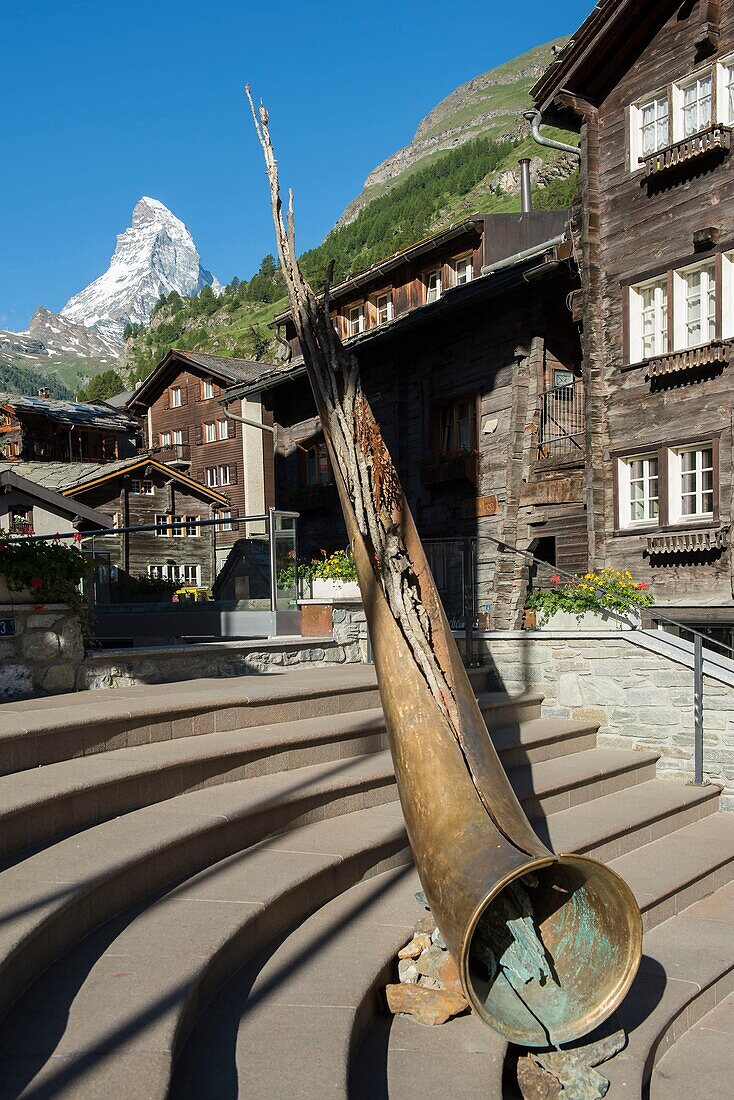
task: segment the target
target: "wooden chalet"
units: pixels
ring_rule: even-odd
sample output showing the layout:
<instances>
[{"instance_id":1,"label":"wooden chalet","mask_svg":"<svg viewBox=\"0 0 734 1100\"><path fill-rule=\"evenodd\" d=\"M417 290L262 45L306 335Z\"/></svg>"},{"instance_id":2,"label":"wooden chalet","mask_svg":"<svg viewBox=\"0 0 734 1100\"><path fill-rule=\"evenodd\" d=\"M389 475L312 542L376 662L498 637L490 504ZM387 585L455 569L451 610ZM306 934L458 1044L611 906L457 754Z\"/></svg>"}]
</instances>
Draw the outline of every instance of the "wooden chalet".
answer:
<instances>
[{"instance_id":1,"label":"wooden chalet","mask_svg":"<svg viewBox=\"0 0 734 1100\"><path fill-rule=\"evenodd\" d=\"M95 552L109 555L113 580L144 577L174 581L182 585L210 588L215 578L217 551L221 537L214 525L201 526L200 522L230 511L231 503L223 492L199 484L182 471L174 469L152 456L145 454L109 463L88 463L20 462L7 465L16 476L53 492L84 508L84 515L92 510L109 518L115 529L150 525L155 530L118 534L96 540ZM91 549L91 540L83 546Z\"/></svg>"},{"instance_id":2,"label":"wooden chalet","mask_svg":"<svg viewBox=\"0 0 734 1100\"><path fill-rule=\"evenodd\" d=\"M567 210L552 213L474 217L421 243L334 288L334 319L345 342L361 360L363 384L397 465L422 537L429 540L435 569L450 611L461 613L461 538L486 534L542 549L569 568L585 568L587 558L583 487L584 415L580 345L567 300L578 284L566 230ZM298 510L300 555L310 556L345 544L341 515L322 436L289 313L275 319L294 353L289 368L232 388L227 395L233 401L256 396L276 426L276 495L279 507ZM520 616L520 587L512 585L516 561L496 569L494 545L479 540L477 602L484 625L514 625Z\"/></svg>"},{"instance_id":3,"label":"wooden chalet","mask_svg":"<svg viewBox=\"0 0 734 1100\"><path fill-rule=\"evenodd\" d=\"M148 450L158 461L183 472L190 478L229 497L232 515L265 514L274 501L273 476L273 439L272 420L256 396L243 398L228 409L236 417L227 417L221 405L223 392L234 385L251 382L278 369L270 365L241 359L172 349L138 387L128 401L128 410L145 422ZM232 523L220 532L218 539L220 565L227 551L242 533L238 524ZM252 527L247 534L257 533Z\"/></svg>"},{"instance_id":4,"label":"wooden chalet","mask_svg":"<svg viewBox=\"0 0 734 1100\"><path fill-rule=\"evenodd\" d=\"M731 150L734 121L734 0L701 0L637 3L632 0L604 0L597 7L532 91L544 121L579 131L581 138L581 203L574 225L583 278L582 296L584 371L587 389L586 456L589 540L592 563L630 569L635 579L649 583L657 601L677 617L706 628L734 623L732 549L732 347L734 343L734 161Z\"/></svg>"},{"instance_id":5,"label":"wooden chalet","mask_svg":"<svg viewBox=\"0 0 734 1100\"><path fill-rule=\"evenodd\" d=\"M135 453L139 439L139 425L123 411L113 409L103 404L89 404L51 398L43 390L38 397L0 393L0 460L91 462L104 462L124 458Z\"/></svg>"}]
</instances>

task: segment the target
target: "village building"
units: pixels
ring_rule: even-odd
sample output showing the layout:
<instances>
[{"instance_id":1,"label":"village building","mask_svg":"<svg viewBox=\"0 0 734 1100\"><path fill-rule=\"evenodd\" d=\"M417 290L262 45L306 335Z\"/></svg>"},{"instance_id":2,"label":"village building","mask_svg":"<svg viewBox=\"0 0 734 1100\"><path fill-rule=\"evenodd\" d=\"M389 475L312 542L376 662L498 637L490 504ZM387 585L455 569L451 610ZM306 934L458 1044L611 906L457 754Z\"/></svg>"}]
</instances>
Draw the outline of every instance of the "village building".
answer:
<instances>
[{"instance_id":1,"label":"village building","mask_svg":"<svg viewBox=\"0 0 734 1100\"><path fill-rule=\"evenodd\" d=\"M75 508L107 517L102 526L117 528L150 527L147 531L120 532L112 535L85 539L82 548L109 561L111 581L129 596L134 595L135 581L141 578L174 582L184 587L211 587L215 578L219 534L215 524L201 524L231 510L231 503L224 493L197 483L184 472L171 468L152 456L143 455L107 463L14 463L8 468L19 478L57 494Z\"/></svg>"},{"instance_id":2,"label":"village building","mask_svg":"<svg viewBox=\"0 0 734 1100\"><path fill-rule=\"evenodd\" d=\"M730 636L734 617L732 548L732 345L734 341L734 163L731 152L734 117L734 2L694 0L690 3L610 1L599 4L532 91L543 121L581 133L581 201L573 227L582 278L584 377L587 409L585 479L590 556L594 565L629 569L636 580L650 584L656 603L680 620Z\"/></svg>"},{"instance_id":3,"label":"village building","mask_svg":"<svg viewBox=\"0 0 734 1100\"><path fill-rule=\"evenodd\" d=\"M256 394L231 403L225 413L221 403L223 392L234 385L251 382L278 369L266 364L240 359L172 349L133 393L127 404L128 412L144 420L148 450L158 461L186 474L188 478L228 497L232 516L264 515L274 503L273 421ZM234 521L221 527L217 539L217 562L220 567L238 537L265 534L265 524L241 525Z\"/></svg>"},{"instance_id":4,"label":"village building","mask_svg":"<svg viewBox=\"0 0 734 1100\"><path fill-rule=\"evenodd\" d=\"M396 465L451 618L462 616L463 580L476 581L475 604L481 625L515 626L521 618L527 575L522 557L497 557L497 547L483 535L534 548L567 569L586 569L587 557L584 493L584 412L579 338L569 304L578 284L566 222L569 212L526 213L472 217L333 288L332 318L344 342L359 358L363 385ZM293 352L289 367L230 388L227 401L258 401L276 430L276 486L278 507L299 511L299 555L308 558L347 544L340 510L321 430L289 313L275 319ZM471 577L461 577L466 539L472 550Z\"/></svg>"},{"instance_id":5,"label":"village building","mask_svg":"<svg viewBox=\"0 0 734 1100\"><path fill-rule=\"evenodd\" d=\"M13 537L34 536L52 536L56 534L69 534L112 527L112 519L101 511L69 498L19 474L16 464L0 465L0 533Z\"/></svg>"},{"instance_id":6,"label":"village building","mask_svg":"<svg viewBox=\"0 0 734 1100\"><path fill-rule=\"evenodd\" d=\"M138 424L126 412L98 404L89 404L49 398L48 391L41 390L38 397L0 393L0 460L67 462L104 462L125 458L135 453L140 440Z\"/></svg>"}]
</instances>

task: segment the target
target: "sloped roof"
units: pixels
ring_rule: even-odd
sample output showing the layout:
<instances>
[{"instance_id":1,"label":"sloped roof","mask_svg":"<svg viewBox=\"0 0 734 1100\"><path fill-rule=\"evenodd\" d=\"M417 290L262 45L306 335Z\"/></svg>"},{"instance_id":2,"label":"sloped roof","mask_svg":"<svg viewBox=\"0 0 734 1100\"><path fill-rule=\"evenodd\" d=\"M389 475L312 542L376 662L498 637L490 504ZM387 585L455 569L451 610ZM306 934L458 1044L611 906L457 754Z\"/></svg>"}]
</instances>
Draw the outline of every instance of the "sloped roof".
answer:
<instances>
[{"instance_id":1,"label":"sloped roof","mask_svg":"<svg viewBox=\"0 0 734 1100\"><path fill-rule=\"evenodd\" d=\"M128 401L129 406L151 404L179 369L188 367L207 375L227 386L238 385L256 381L264 374L268 374L278 370L278 365L243 359L174 349L170 349L154 369L139 385Z\"/></svg>"},{"instance_id":2,"label":"sloped roof","mask_svg":"<svg viewBox=\"0 0 734 1100\"><path fill-rule=\"evenodd\" d=\"M104 463L86 462L8 462L0 467L11 469L19 476L67 496L72 495L96 484L110 479L124 472L132 472L141 467L152 467L172 478L194 488L217 503L230 503L226 496L181 472L159 461L146 453L124 459Z\"/></svg>"},{"instance_id":3,"label":"sloped roof","mask_svg":"<svg viewBox=\"0 0 734 1100\"><path fill-rule=\"evenodd\" d=\"M103 513L80 502L73 501L54 490L39 483L37 479L31 479L20 474L13 465L9 464L6 468L0 467L0 486L15 489L29 499L70 517L84 520L99 528L111 528L113 519Z\"/></svg>"},{"instance_id":4,"label":"sloped roof","mask_svg":"<svg viewBox=\"0 0 734 1100\"><path fill-rule=\"evenodd\" d=\"M652 32L661 19L667 18L680 4L680 0L648 0L644 5L638 0L600 0L531 90L531 96L541 111L549 109L555 96L563 90L585 94L593 101L603 94L604 89L624 67L624 61Z\"/></svg>"},{"instance_id":5,"label":"sloped roof","mask_svg":"<svg viewBox=\"0 0 734 1100\"><path fill-rule=\"evenodd\" d=\"M103 405L80 403L58 399L50 399L5 393L0 393L0 405L10 408L17 414L22 413L44 417L68 426L81 426L116 432L129 432L137 429L137 425L127 415Z\"/></svg>"}]
</instances>

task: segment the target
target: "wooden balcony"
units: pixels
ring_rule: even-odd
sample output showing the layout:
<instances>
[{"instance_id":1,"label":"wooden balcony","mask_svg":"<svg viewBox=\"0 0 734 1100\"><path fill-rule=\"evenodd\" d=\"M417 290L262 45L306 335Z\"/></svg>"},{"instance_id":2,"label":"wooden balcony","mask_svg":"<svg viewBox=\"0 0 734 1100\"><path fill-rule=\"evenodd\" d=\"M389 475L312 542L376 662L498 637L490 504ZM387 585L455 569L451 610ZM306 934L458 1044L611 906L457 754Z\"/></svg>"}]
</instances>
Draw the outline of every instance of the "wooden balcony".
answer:
<instances>
[{"instance_id":1,"label":"wooden balcony","mask_svg":"<svg viewBox=\"0 0 734 1100\"><path fill-rule=\"evenodd\" d=\"M665 532L647 537L647 552L650 556L657 555L682 554L718 552L722 551L728 547L730 526L726 525L718 527Z\"/></svg>"},{"instance_id":2,"label":"wooden balcony","mask_svg":"<svg viewBox=\"0 0 734 1100\"><path fill-rule=\"evenodd\" d=\"M723 156L727 155L731 147L731 128L717 123L697 133L644 157L640 157L639 161L645 168L645 178L649 180L683 167L692 162L716 155Z\"/></svg>"},{"instance_id":3,"label":"wooden balcony","mask_svg":"<svg viewBox=\"0 0 734 1100\"><path fill-rule=\"evenodd\" d=\"M155 453L157 458L165 464L177 468L187 468L191 463L191 448L189 444L172 444L167 446L162 446L156 449Z\"/></svg>"},{"instance_id":4,"label":"wooden balcony","mask_svg":"<svg viewBox=\"0 0 734 1100\"><path fill-rule=\"evenodd\" d=\"M452 455L442 456L425 464L421 468L421 482L424 487L432 487L450 482L466 481L476 485L478 480L478 455Z\"/></svg>"},{"instance_id":5,"label":"wooden balcony","mask_svg":"<svg viewBox=\"0 0 734 1100\"><path fill-rule=\"evenodd\" d=\"M540 463L582 463L585 455L584 441L586 424L585 391L583 381L578 379L569 385L555 387L540 394L536 418L537 430L536 461Z\"/></svg>"},{"instance_id":6,"label":"wooden balcony","mask_svg":"<svg viewBox=\"0 0 734 1100\"><path fill-rule=\"evenodd\" d=\"M646 363L646 376L651 379L687 372L695 371L702 368L719 365L727 365L729 361L733 340L715 340L703 345L688 349L672 352L649 359Z\"/></svg>"}]
</instances>

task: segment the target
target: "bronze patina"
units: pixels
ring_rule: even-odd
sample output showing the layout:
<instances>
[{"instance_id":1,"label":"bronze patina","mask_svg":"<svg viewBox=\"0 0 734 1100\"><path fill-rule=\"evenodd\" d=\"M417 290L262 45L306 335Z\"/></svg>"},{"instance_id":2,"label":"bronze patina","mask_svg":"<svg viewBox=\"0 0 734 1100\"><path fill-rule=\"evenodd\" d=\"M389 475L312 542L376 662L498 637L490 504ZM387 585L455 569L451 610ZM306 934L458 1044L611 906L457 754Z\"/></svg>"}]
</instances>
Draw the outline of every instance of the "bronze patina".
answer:
<instances>
[{"instance_id":1,"label":"bronze patina","mask_svg":"<svg viewBox=\"0 0 734 1100\"><path fill-rule=\"evenodd\" d=\"M360 583L401 802L412 850L425 893L444 939L459 966L466 997L479 1017L516 1044L537 1048L563 1044L586 1035L610 1015L628 991L641 958L642 927L639 909L628 885L604 864L585 856L552 853L538 838L518 801L494 747L465 670L394 467L362 390L357 360L339 341L329 315L329 290L318 300L304 279L296 259L291 203L287 225L282 218L277 167L270 138L267 111L252 111L265 156L281 267L288 290L295 326L326 439Z\"/></svg>"}]
</instances>

